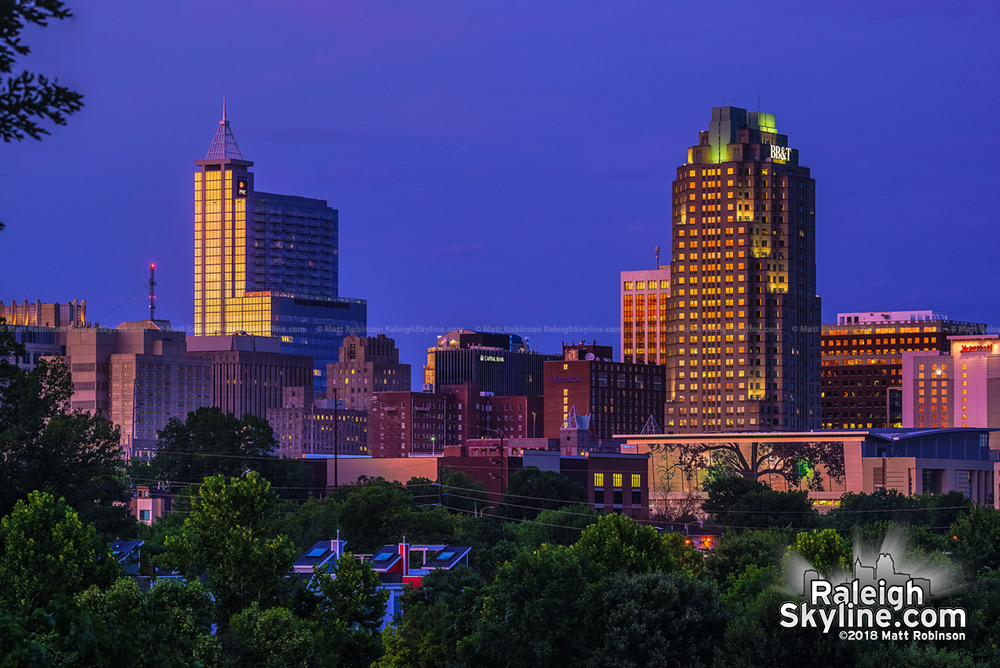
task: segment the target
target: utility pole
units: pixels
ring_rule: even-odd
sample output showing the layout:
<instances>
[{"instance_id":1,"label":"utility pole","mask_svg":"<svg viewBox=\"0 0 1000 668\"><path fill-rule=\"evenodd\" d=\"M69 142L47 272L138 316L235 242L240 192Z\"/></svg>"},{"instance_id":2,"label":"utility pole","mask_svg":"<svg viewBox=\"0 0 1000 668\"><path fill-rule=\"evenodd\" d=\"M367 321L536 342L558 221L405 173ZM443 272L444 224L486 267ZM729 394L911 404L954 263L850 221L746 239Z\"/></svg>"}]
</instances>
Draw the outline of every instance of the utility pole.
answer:
<instances>
[{"instance_id":1,"label":"utility pole","mask_svg":"<svg viewBox=\"0 0 1000 668\"><path fill-rule=\"evenodd\" d=\"M339 490L339 442L338 438L339 430L339 415L338 411L339 397L339 389L336 385L334 388L334 472L334 484L335 490Z\"/></svg>"}]
</instances>

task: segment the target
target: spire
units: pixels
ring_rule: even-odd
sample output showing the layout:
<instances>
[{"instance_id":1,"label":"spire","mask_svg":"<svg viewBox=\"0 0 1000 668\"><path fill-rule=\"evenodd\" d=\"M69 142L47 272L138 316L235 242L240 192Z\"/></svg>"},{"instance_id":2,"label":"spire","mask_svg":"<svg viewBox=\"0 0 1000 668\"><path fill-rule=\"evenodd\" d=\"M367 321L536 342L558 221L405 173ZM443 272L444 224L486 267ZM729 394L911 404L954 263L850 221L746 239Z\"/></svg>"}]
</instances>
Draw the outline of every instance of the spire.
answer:
<instances>
[{"instance_id":1,"label":"spire","mask_svg":"<svg viewBox=\"0 0 1000 668\"><path fill-rule=\"evenodd\" d=\"M227 116L226 99L224 95L223 114L217 130L205 159L210 160L232 159L243 160L242 155L239 149L229 124Z\"/></svg>"}]
</instances>

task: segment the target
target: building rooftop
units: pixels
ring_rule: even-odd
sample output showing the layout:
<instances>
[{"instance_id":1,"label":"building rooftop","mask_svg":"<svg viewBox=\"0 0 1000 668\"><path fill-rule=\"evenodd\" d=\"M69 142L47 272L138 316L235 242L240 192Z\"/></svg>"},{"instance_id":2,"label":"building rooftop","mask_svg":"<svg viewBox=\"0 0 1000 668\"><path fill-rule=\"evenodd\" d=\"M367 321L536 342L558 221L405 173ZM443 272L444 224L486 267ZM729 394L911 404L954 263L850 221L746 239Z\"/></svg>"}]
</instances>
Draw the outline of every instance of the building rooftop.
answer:
<instances>
[{"instance_id":1,"label":"building rooftop","mask_svg":"<svg viewBox=\"0 0 1000 668\"><path fill-rule=\"evenodd\" d=\"M217 160L230 159L243 160L242 156L235 139L226 116L225 100L224 105L223 115L209 149L206 155L206 160Z\"/></svg>"}]
</instances>

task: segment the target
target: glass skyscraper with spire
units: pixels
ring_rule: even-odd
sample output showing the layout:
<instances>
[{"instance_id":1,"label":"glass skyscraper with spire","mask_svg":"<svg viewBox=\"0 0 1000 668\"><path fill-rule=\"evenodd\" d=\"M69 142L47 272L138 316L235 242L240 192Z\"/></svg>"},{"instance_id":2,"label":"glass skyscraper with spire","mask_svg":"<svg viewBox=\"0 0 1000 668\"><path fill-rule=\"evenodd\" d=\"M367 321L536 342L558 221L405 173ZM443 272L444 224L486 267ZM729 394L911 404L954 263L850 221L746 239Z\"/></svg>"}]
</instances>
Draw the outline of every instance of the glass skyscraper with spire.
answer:
<instances>
[{"instance_id":1,"label":"glass skyscraper with spire","mask_svg":"<svg viewBox=\"0 0 1000 668\"><path fill-rule=\"evenodd\" d=\"M338 212L323 200L261 192L254 189L253 162L243 159L225 112L204 160L196 161L194 192L195 246L195 336L245 333L280 338L283 353L312 355L317 389L325 388L326 363L337 361L340 343L346 334L366 335L367 307L365 300L338 297Z\"/></svg>"}]
</instances>

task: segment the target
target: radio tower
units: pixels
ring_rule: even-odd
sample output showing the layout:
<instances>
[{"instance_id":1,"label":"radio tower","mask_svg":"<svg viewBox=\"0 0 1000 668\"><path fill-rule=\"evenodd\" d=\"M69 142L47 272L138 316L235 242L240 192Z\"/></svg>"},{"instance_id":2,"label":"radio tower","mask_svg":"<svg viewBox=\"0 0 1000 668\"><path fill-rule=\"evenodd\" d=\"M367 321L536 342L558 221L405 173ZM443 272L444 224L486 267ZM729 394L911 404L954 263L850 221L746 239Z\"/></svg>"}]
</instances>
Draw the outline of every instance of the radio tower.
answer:
<instances>
[{"instance_id":1,"label":"radio tower","mask_svg":"<svg viewBox=\"0 0 1000 668\"><path fill-rule=\"evenodd\" d=\"M149 280L149 304L150 320L155 320L155 288L156 284L155 277L155 263L151 263L149 266L150 271Z\"/></svg>"}]
</instances>

